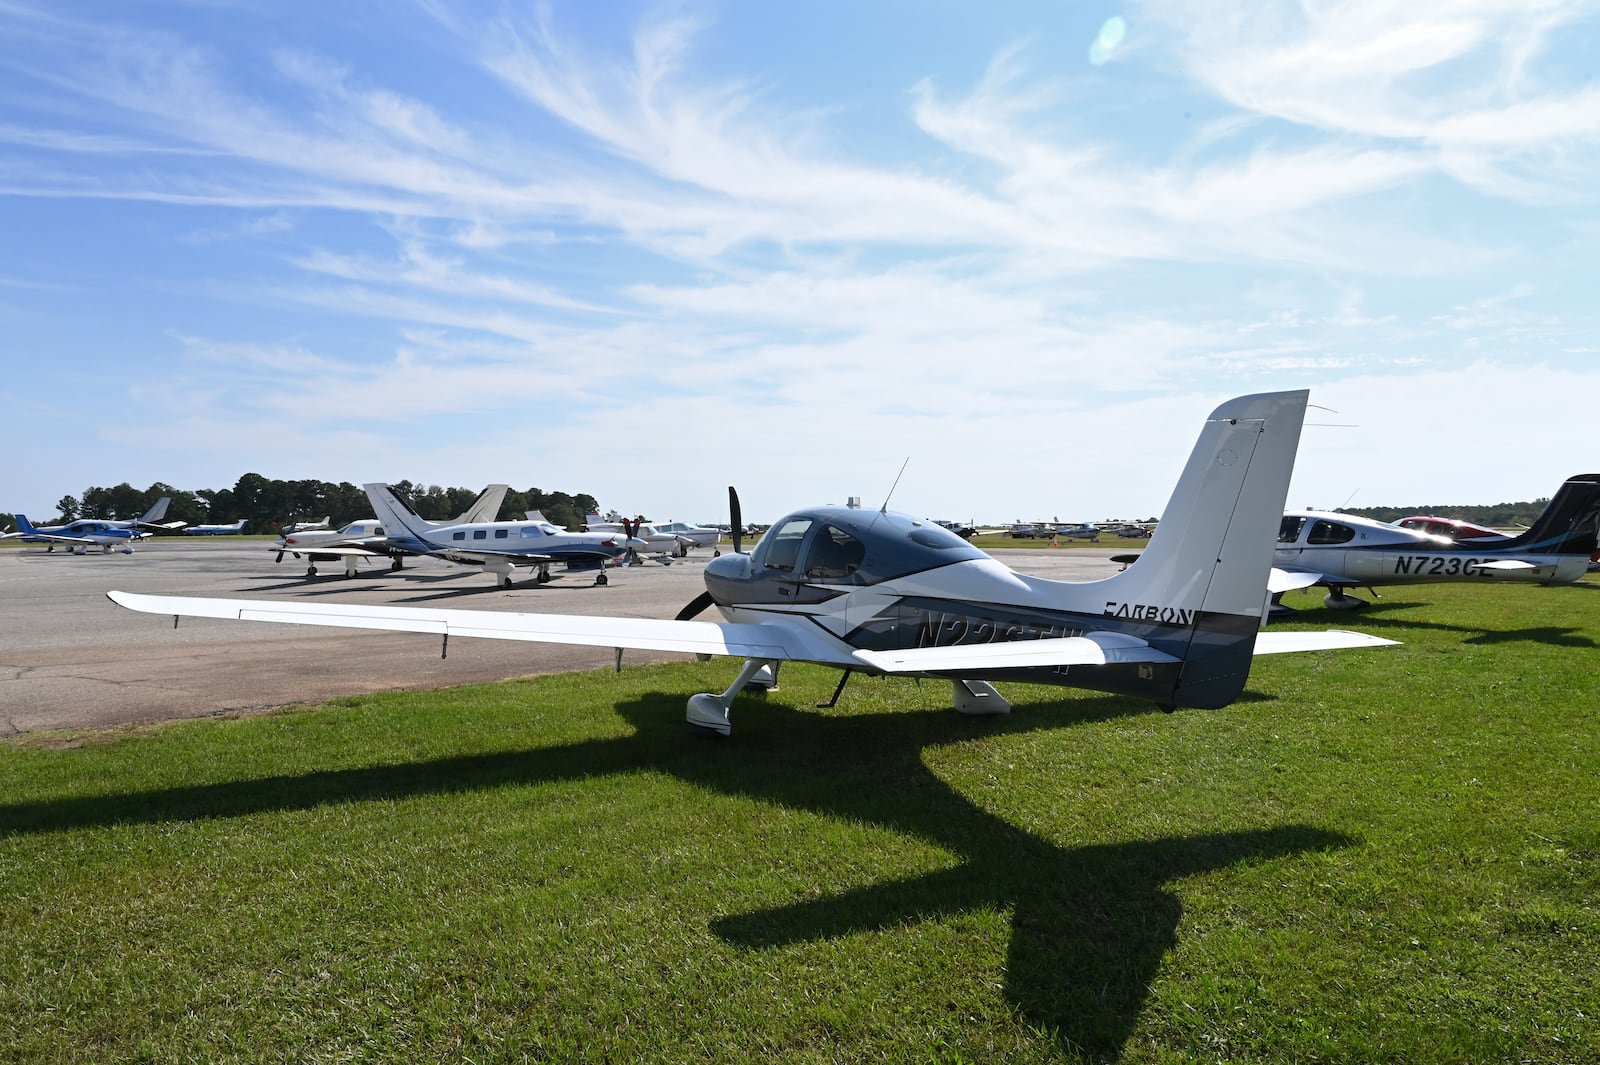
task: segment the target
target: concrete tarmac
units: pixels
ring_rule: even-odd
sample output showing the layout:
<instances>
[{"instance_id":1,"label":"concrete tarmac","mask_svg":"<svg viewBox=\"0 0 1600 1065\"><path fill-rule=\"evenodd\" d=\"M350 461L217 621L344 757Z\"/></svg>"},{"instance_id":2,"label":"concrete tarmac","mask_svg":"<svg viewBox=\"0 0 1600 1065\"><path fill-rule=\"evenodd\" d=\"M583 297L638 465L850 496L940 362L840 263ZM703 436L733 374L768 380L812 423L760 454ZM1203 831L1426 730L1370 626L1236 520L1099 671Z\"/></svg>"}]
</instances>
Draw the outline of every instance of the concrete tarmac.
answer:
<instances>
[{"instance_id":1,"label":"concrete tarmac","mask_svg":"<svg viewBox=\"0 0 1600 1065\"><path fill-rule=\"evenodd\" d=\"M0 549L0 736L60 729L95 729L259 710L383 690L432 688L613 665L614 650L479 639L452 640L444 660L436 636L185 617L174 631L172 618L123 610L104 597L107 590L279 601L344 602L669 619L704 589L702 571L710 552L697 551L667 567L656 564L608 569L609 584L596 587L593 572L554 570L555 579L541 587L521 578L512 589L499 589L481 569L413 558L398 572L381 561L346 580L339 563L319 563L320 576L307 579L303 559L275 563L269 541L161 539L138 546L133 555L91 553L83 556L31 546ZM1022 572L1065 580L1094 580L1117 571L1109 549L1008 549L996 557ZM687 656L629 650L624 664Z\"/></svg>"}]
</instances>

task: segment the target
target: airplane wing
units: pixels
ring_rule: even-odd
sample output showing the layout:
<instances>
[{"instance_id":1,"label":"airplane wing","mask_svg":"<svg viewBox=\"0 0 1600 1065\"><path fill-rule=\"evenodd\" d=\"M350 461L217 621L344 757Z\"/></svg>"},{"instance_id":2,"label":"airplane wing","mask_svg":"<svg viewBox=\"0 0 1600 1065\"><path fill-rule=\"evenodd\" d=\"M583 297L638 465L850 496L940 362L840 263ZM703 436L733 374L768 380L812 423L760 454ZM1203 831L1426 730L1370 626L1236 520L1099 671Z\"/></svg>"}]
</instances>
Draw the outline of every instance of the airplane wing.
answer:
<instances>
[{"instance_id":1,"label":"airplane wing","mask_svg":"<svg viewBox=\"0 0 1600 1065\"><path fill-rule=\"evenodd\" d=\"M304 555L329 556L388 557L394 554L415 554L402 548L385 547L381 540L370 545L360 541L350 541L320 545L300 546L280 546L274 543L268 547L268 551L290 553L299 556Z\"/></svg>"},{"instance_id":2,"label":"airplane wing","mask_svg":"<svg viewBox=\"0 0 1600 1065\"><path fill-rule=\"evenodd\" d=\"M454 548L442 548L431 553L454 561L487 562L504 561L519 564L574 561L610 561L615 555L600 551L565 550L558 555L535 551L478 551Z\"/></svg>"},{"instance_id":3,"label":"airplane wing","mask_svg":"<svg viewBox=\"0 0 1600 1065\"><path fill-rule=\"evenodd\" d=\"M1488 562L1479 563L1477 568L1483 570L1510 572L1537 569L1537 564L1521 559L1506 558Z\"/></svg>"},{"instance_id":4,"label":"airplane wing","mask_svg":"<svg viewBox=\"0 0 1600 1065\"><path fill-rule=\"evenodd\" d=\"M799 661L892 674L1003 670L1128 663L1171 663L1180 661L1136 637L1106 631L1077 637L887 651L848 650L814 632L805 624L708 622L333 603L283 603L253 600L162 596L110 591L107 598L126 609L155 614L426 633L437 635ZM1389 645L1396 642L1341 629L1322 632L1258 633L1256 654Z\"/></svg>"},{"instance_id":5,"label":"airplane wing","mask_svg":"<svg viewBox=\"0 0 1600 1065\"><path fill-rule=\"evenodd\" d=\"M1064 665L1097 665L1127 663L1173 663L1181 660L1155 649L1141 639L1117 633L1104 632L1075 637L881 651L857 650L853 655L858 661L884 673L905 673L1040 668Z\"/></svg>"},{"instance_id":6,"label":"airplane wing","mask_svg":"<svg viewBox=\"0 0 1600 1065\"><path fill-rule=\"evenodd\" d=\"M373 629L562 644L816 662L839 666L860 666L856 660L796 624L683 621L352 604L286 603L250 600L160 596L110 591L107 598L127 609L156 614Z\"/></svg>"},{"instance_id":7,"label":"airplane wing","mask_svg":"<svg viewBox=\"0 0 1600 1065\"><path fill-rule=\"evenodd\" d=\"M103 542L91 538L67 536L40 531L36 529L32 531L19 534L47 541L70 544L78 544L94 546L103 546Z\"/></svg>"},{"instance_id":8,"label":"airplane wing","mask_svg":"<svg viewBox=\"0 0 1600 1065\"><path fill-rule=\"evenodd\" d=\"M1158 650L1136 637L1118 633L1104 632L1075 637L941 647L929 647L880 652L857 650L854 657L872 668L887 673L948 672L1043 668L1055 666L1177 662L1181 659ZM1346 630L1329 630L1321 632L1259 632L1254 651L1256 655L1391 645L1397 642Z\"/></svg>"}]
</instances>

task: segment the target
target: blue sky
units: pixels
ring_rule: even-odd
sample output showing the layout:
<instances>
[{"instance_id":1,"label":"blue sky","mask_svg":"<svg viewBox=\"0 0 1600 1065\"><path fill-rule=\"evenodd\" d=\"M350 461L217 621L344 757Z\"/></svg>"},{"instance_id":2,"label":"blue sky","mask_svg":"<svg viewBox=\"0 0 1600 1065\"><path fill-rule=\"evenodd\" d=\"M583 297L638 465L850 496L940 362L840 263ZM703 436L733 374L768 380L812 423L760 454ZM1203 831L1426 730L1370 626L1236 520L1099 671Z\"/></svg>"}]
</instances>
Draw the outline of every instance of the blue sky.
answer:
<instances>
[{"instance_id":1,"label":"blue sky","mask_svg":"<svg viewBox=\"0 0 1600 1065\"><path fill-rule=\"evenodd\" d=\"M241 475L590 491L607 507L665 518L716 519L736 483L752 519L857 494L877 506L909 457L892 506L941 518L1095 520L1158 514L1205 413L1230 394L1309 386L1313 402L1290 505L1489 503L1548 495L1564 476L1600 467L1594 400L1600 395L1600 7L1563 0L1280 3L1196 0L1107 3L556 3L351 2L296 6L224 0L53 4L0 1L0 399L13 445L0 510L44 512L93 484L227 488Z\"/></svg>"}]
</instances>

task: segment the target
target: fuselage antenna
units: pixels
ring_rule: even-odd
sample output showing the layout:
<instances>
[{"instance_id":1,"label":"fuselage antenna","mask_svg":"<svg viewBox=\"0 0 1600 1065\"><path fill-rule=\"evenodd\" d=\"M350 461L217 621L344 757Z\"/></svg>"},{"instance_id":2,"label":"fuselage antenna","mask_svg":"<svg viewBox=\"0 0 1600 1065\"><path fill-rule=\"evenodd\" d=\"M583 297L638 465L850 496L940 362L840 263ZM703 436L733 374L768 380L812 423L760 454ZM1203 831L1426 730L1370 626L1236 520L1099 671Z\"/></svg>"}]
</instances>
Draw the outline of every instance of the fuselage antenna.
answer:
<instances>
[{"instance_id":1,"label":"fuselage antenna","mask_svg":"<svg viewBox=\"0 0 1600 1065\"><path fill-rule=\"evenodd\" d=\"M886 514L888 504L905 470L909 463L910 457L908 456L903 462L901 467L880 509L880 514Z\"/></svg>"}]
</instances>

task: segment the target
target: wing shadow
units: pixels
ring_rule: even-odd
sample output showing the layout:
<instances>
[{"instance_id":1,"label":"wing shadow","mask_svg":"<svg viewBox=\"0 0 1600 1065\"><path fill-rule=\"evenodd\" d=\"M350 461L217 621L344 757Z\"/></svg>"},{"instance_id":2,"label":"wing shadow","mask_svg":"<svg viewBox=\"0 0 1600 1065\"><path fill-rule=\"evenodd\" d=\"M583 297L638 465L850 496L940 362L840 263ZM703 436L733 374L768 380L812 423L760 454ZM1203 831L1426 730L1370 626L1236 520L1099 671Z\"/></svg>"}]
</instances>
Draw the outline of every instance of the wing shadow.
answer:
<instances>
[{"instance_id":1,"label":"wing shadow","mask_svg":"<svg viewBox=\"0 0 1600 1065\"><path fill-rule=\"evenodd\" d=\"M1170 883L1208 870L1349 845L1351 839L1302 824L1068 848L1042 839L984 810L932 772L923 759L929 747L1154 713L1145 703L1107 696L1024 704L1006 718L971 718L948 711L913 711L841 716L778 704L774 697L745 696L735 703L741 736L732 743L692 737L682 725L682 694L653 693L615 706L634 729L630 735L557 746L0 806L0 835L61 831L87 827L231 817L355 802L644 772L666 773L705 789L920 836L958 857L955 866L833 892L811 902L755 909L709 921L713 933L752 951L897 927L979 908L1009 907L1013 916L1003 991L1028 1022L1067 1046L1109 1061L1121 1055L1162 960L1176 942L1183 911Z\"/></svg>"}]
</instances>

